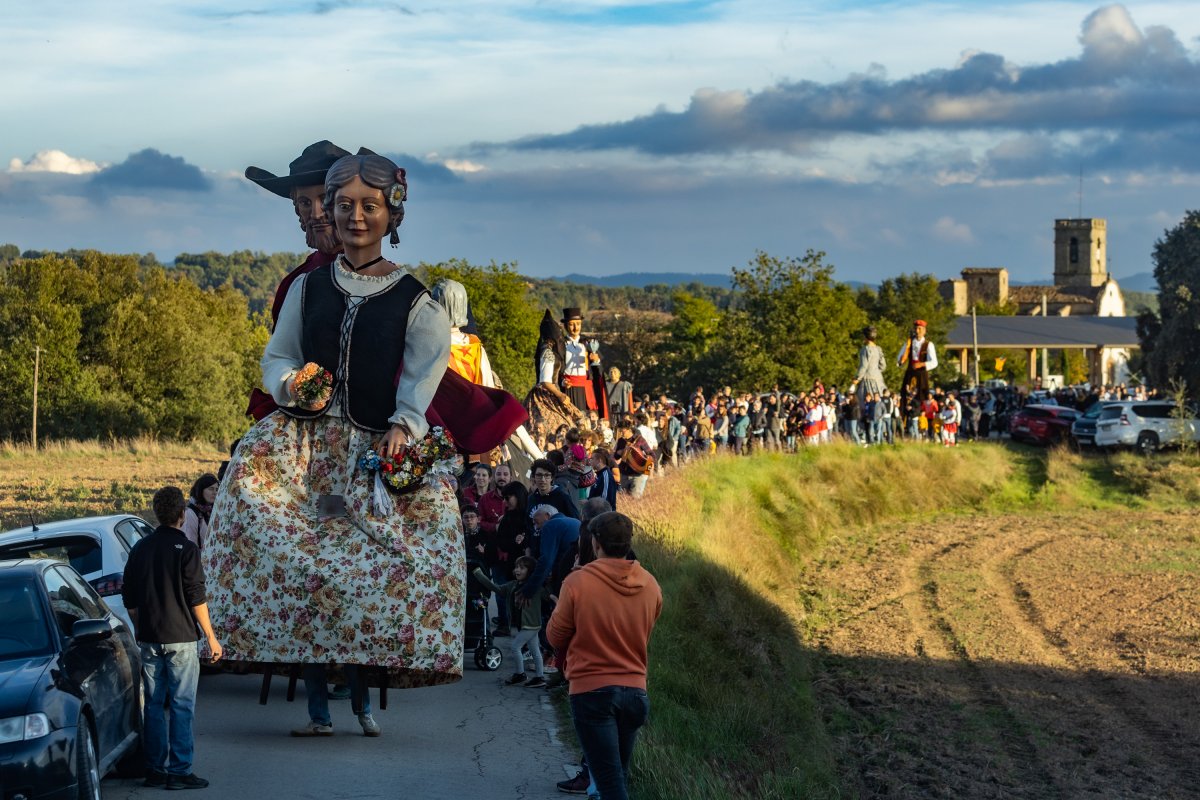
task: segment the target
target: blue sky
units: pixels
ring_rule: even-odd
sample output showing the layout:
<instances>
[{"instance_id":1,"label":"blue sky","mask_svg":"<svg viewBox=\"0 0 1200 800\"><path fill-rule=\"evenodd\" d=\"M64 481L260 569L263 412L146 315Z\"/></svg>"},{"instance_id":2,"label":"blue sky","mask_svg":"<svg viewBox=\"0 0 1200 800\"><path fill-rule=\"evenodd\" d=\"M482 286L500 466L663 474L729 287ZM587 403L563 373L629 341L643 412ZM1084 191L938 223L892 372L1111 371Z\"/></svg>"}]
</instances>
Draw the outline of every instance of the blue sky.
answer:
<instances>
[{"instance_id":1,"label":"blue sky","mask_svg":"<svg viewBox=\"0 0 1200 800\"><path fill-rule=\"evenodd\" d=\"M209 249L301 250L303 242L289 205L241 177L248 164L281 173L305 145L326 137L351 150L364 145L396 156L413 176L398 261L510 261L534 276L640 271L727 272L761 249L781 256L823 249L841 279L873 281L911 270L950 277L966 266L1008 266L1015 281L1044 280L1051 274L1053 218L1079 214L1079 173L1083 170L1083 214L1108 218L1111 269L1118 277L1148 270L1153 241L1195 205L1200 179L1200 17L1190 3L842 3L588 0L552 3L499 0L450 4L325 0L79 4L51 1L8 10L0 40L0 103L6 122L0 149L0 240L28 249L95 248L160 256Z\"/></svg>"}]
</instances>

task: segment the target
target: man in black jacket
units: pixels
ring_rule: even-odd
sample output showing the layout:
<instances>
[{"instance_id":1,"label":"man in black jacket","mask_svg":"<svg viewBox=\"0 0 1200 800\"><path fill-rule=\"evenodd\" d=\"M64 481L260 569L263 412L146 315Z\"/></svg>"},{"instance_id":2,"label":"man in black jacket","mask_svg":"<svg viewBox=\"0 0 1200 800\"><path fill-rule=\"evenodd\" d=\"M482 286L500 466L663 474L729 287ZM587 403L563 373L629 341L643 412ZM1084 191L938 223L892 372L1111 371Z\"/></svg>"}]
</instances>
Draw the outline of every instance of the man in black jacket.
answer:
<instances>
[{"instance_id":1,"label":"man in black jacket","mask_svg":"<svg viewBox=\"0 0 1200 800\"><path fill-rule=\"evenodd\" d=\"M178 487L166 487L155 493L152 506L160 527L133 547L124 571L122 597L133 621L141 653L144 694L144 717L143 740L148 769L145 785L177 789L206 788L209 782L192 773L194 742L192 726L199 669L197 624L204 633L213 661L219 660L223 650L212 629L206 601L205 578L198 548L181 531L186 505L185 497Z\"/></svg>"}]
</instances>

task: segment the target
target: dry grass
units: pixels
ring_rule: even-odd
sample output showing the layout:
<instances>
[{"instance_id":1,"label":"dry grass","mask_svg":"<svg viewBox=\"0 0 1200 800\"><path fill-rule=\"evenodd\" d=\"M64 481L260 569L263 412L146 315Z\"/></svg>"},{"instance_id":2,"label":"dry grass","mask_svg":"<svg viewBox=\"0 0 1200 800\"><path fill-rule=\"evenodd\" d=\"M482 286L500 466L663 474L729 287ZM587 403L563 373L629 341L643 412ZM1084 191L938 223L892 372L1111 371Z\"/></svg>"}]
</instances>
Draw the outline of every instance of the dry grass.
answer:
<instances>
[{"instance_id":1,"label":"dry grass","mask_svg":"<svg viewBox=\"0 0 1200 800\"><path fill-rule=\"evenodd\" d=\"M48 442L35 452L28 444L0 443L0 530L27 525L31 519L39 522L117 512L147 513L150 499L156 489L165 485L176 485L187 491L195 479L205 472L215 472L226 454L205 443L181 444L148 439L122 441Z\"/></svg>"}]
</instances>

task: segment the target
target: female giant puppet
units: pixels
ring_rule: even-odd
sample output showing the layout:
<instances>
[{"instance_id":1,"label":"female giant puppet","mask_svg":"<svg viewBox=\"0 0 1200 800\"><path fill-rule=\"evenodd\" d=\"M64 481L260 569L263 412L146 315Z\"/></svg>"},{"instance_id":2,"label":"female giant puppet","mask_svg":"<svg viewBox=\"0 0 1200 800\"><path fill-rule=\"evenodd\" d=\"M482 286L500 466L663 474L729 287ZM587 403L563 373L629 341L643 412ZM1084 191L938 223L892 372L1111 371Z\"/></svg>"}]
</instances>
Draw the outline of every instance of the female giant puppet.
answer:
<instances>
[{"instance_id":1,"label":"female giant puppet","mask_svg":"<svg viewBox=\"0 0 1200 800\"><path fill-rule=\"evenodd\" d=\"M439 407L453 413L489 408L497 418L495 397L482 397L468 381L448 379L449 327L445 312L411 274L381 257L381 240L389 234L395 246L406 190L403 171L386 158L363 152L338 160L327 173L325 199L345 248L334 262L297 278L289 290L262 361L264 383L281 408L258 422L240 443L215 506L205 561L210 575L210 604L227 645L226 660L253 670L269 663L360 665L386 668L388 685L399 688L457 681L462 669L464 553L456 499L446 479L432 477L412 493L396 496L392 513L376 515L371 502L373 479L356 464L369 448L389 456L425 434ZM308 361L319 364L335 376L331 390L307 408L296 405L292 378ZM464 447L503 441L523 419L516 417L502 423Z\"/></svg>"}]
</instances>

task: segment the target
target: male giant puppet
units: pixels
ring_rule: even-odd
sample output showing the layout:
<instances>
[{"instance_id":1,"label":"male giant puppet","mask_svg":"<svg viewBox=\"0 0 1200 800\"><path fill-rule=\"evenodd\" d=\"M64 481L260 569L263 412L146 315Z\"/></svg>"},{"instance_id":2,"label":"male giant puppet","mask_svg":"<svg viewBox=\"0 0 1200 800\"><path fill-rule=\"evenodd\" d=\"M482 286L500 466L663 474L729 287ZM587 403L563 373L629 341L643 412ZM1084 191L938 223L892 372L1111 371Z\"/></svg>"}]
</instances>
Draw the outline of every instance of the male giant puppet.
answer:
<instances>
[{"instance_id":1,"label":"male giant puppet","mask_svg":"<svg viewBox=\"0 0 1200 800\"><path fill-rule=\"evenodd\" d=\"M582 316L579 308L566 308L564 312L562 323L566 332L563 377L566 392L575 406L582 410L596 411L601 418L608 419L609 413L606 385L600 366L597 340L582 338Z\"/></svg>"},{"instance_id":2,"label":"male giant puppet","mask_svg":"<svg viewBox=\"0 0 1200 800\"><path fill-rule=\"evenodd\" d=\"M911 406L914 402L919 403L925 398L929 388L929 371L935 369L938 365L934 343L926 339L926 321L917 318L914 322L912 335L906 340L897 357L896 365L905 369L902 386L901 409L906 421L911 413Z\"/></svg>"}]
</instances>

